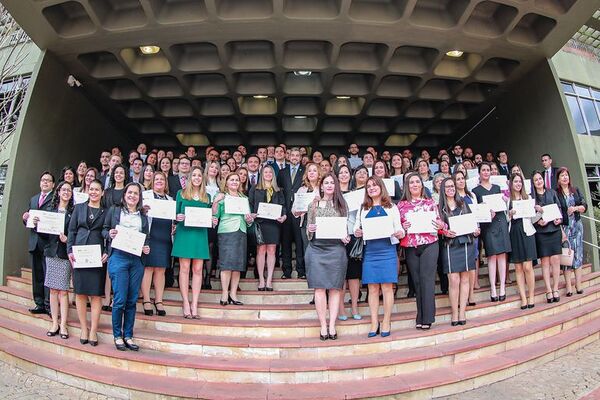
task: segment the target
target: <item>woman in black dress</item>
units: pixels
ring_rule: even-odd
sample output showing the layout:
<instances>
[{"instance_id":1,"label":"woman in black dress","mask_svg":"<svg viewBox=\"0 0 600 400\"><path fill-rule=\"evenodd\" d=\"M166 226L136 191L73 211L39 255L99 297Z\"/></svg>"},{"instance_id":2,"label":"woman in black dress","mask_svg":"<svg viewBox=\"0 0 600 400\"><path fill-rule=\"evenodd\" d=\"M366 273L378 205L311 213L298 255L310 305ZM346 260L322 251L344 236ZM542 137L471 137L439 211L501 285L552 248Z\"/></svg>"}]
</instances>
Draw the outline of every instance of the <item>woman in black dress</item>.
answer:
<instances>
[{"instance_id":1,"label":"woman in black dress","mask_svg":"<svg viewBox=\"0 0 600 400\"><path fill-rule=\"evenodd\" d=\"M485 223L481 224L481 236L484 243L485 252L488 260L488 269L490 284L490 296L492 302L503 301L506 299L505 289L506 269L506 259L505 255L511 251L511 245L508 230L508 223L505 211L495 212L492 211L492 219L491 223ZM502 193L499 186L491 184L490 179L492 170L490 163L484 162L479 166L480 180L480 185L474 188L473 192L477 197L478 203L483 203L483 196L498 194ZM498 269L500 281L500 295L496 294L496 268Z\"/></svg>"},{"instance_id":2,"label":"woman in black dress","mask_svg":"<svg viewBox=\"0 0 600 400\"><path fill-rule=\"evenodd\" d=\"M530 218L514 218L516 212L513 208L513 201L527 200L529 197L524 186L524 177L520 174L512 174L509 181L510 199L509 215L511 219L510 230L510 237L512 250L510 254L510 262L515 265L516 276L521 302L521 309L533 308L535 303L535 277L533 267L533 260L537 259L536 245L534 236L535 232ZM528 292L526 296L525 284L527 286Z\"/></svg>"},{"instance_id":3,"label":"woman in black dress","mask_svg":"<svg viewBox=\"0 0 600 400\"><path fill-rule=\"evenodd\" d=\"M552 204L556 204L560 210L560 203L556 192L550 188L546 188L542 172L536 171L532 174L533 194L536 204L535 208L539 218L534 225L536 230L535 238L536 242L537 254L541 261L543 276L546 289L546 299L548 303L557 302L561 299L558 286L560 275L560 256L562 252L561 240L562 236L561 226L562 222L562 218L557 218L552 221L545 221L543 217L543 211L542 207Z\"/></svg>"},{"instance_id":4,"label":"woman in black dress","mask_svg":"<svg viewBox=\"0 0 600 400\"><path fill-rule=\"evenodd\" d=\"M145 268L141 288L143 296L143 307L145 315L153 315L152 305L154 305L157 315L162 316L166 315L163 305L163 296L165 285L165 273L166 269L171 267L172 236L173 226L173 221L164 219L148 217L150 229L149 236L149 246L153 251L143 259ZM153 195L154 199L163 200L173 200L168 194L167 177L164 172L159 171L154 174L152 185ZM154 283L155 295L154 304L150 300L150 290L152 283ZM150 308L146 308L146 304L150 304ZM168 160L168 158L163 158L163 160ZM150 208L145 207L146 210Z\"/></svg>"},{"instance_id":5,"label":"woman in black dress","mask_svg":"<svg viewBox=\"0 0 600 400\"><path fill-rule=\"evenodd\" d=\"M285 199L283 193L278 186L273 168L269 165L266 165L262 168L257 185L251 187L249 195L249 202L252 214L257 214L260 203L278 204L282 206L282 214L275 220L267 219L259 217L255 218L255 228L260 230L262 237L262 243L257 243L256 250L256 262L259 280L258 291L273 291L272 281L276 258L276 247L280 243L281 225L286 219L287 212L285 208ZM266 284L264 276L265 258L266 258L267 273Z\"/></svg>"},{"instance_id":6,"label":"woman in black dress","mask_svg":"<svg viewBox=\"0 0 600 400\"><path fill-rule=\"evenodd\" d=\"M388 170L387 163L382 160L377 160L373 166L373 175L378 177L382 179L389 179L390 177ZM394 180L393 182L394 188L394 193L389 193L392 200L396 205L400 201L401 195L401 190L400 186L398 182Z\"/></svg>"},{"instance_id":7,"label":"woman in black dress","mask_svg":"<svg viewBox=\"0 0 600 400\"><path fill-rule=\"evenodd\" d=\"M106 261L108 257L104 250L104 240L102 233L105 215L105 210L102 206L101 201L103 191L102 184L99 180L94 180L90 185L88 192L89 196L88 202L76 205L70 221L67 245L68 256L72 264L76 262L72 248L79 245L100 245L102 253L102 266L95 268L74 268L73 277L74 292L76 296L76 306L81 328L80 341L82 345L89 343L93 346L98 345L97 333L102 307L102 297L105 291L104 287L106 279ZM88 331L86 304L87 305L88 295L91 303L91 325Z\"/></svg>"}]
</instances>

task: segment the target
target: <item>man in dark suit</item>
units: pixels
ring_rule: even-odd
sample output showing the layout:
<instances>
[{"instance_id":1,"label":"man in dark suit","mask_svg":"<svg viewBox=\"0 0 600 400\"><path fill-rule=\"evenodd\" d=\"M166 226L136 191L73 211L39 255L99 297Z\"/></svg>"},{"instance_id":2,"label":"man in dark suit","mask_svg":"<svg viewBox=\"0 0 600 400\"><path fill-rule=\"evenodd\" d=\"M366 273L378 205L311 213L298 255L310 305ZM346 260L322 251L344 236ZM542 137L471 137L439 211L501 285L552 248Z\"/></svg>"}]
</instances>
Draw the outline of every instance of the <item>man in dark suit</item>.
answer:
<instances>
[{"instance_id":1,"label":"man in dark suit","mask_svg":"<svg viewBox=\"0 0 600 400\"><path fill-rule=\"evenodd\" d=\"M252 155L248 156L247 160L248 180L248 191L254 186L258 183L260 177L260 173L259 169L261 165L260 158L256 155Z\"/></svg>"},{"instance_id":2,"label":"man in dark suit","mask_svg":"<svg viewBox=\"0 0 600 400\"><path fill-rule=\"evenodd\" d=\"M101 175L99 180L101 181L104 190L110 187L110 183L111 179L110 178L113 170L115 166L120 164L122 163L122 159L120 155L112 155L110 158L108 166L109 166L108 172L104 175Z\"/></svg>"},{"instance_id":3,"label":"man in dark suit","mask_svg":"<svg viewBox=\"0 0 600 400\"><path fill-rule=\"evenodd\" d=\"M273 167L276 176L280 175L279 174L279 172L286 168L286 153L285 149L281 146L276 146L274 152L274 160L268 163Z\"/></svg>"},{"instance_id":4,"label":"man in dark suit","mask_svg":"<svg viewBox=\"0 0 600 400\"><path fill-rule=\"evenodd\" d=\"M37 232L35 228L30 228L30 235L28 243L28 249L30 256L30 264L32 271L32 290L35 307L28 310L34 314L38 314L49 313L49 290L44 286L45 276L45 259L43 253L46 242ZM54 176L50 172L44 171L40 178L40 192L31 198L29 203L28 210L22 216L23 222L26 226L29 218L31 210L42 210L46 211L50 210L55 182Z\"/></svg>"},{"instance_id":5,"label":"man in dark suit","mask_svg":"<svg viewBox=\"0 0 600 400\"><path fill-rule=\"evenodd\" d=\"M179 171L177 175L168 176L169 194L171 197L176 198L178 190L185 189L189 177L189 173L191 168L191 160L186 156L182 156L184 157L180 157L179 166Z\"/></svg>"},{"instance_id":6,"label":"man in dark suit","mask_svg":"<svg viewBox=\"0 0 600 400\"><path fill-rule=\"evenodd\" d=\"M462 163L463 161L463 149L461 145L457 144L456 143L453 147L452 152L452 156L450 157L451 165L454 165L458 163Z\"/></svg>"},{"instance_id":7,"label":"man in dark suit","mask_svg":"<svg viewBox=\"0 0 600 400\"><path fill-rule=\"evenodd\" d=\"M508 162L508 155L506 151L502 150L498 152L498 154L497 158L498 164L499 174L508 177L510 176L511 167Z\"/></svg>"},{"instance_id":8,"label":"man in dark suit","mask_svg":"<svg viewBox=\"0 0 600 400\"><path fill-rule=\"evenodd\" d=\"M553 161L551 155L546 153L541 156L541 160L544 171L544 180L546 188L550 188L556 190L558 186L557 177L558 172L558 168L552 166Z\"/></svg>"},{"instance_id":9,"label":"man in dark suit","mask_svg":"<svg viewBox=\"0 0 600 400\"><path fill-rule=\"evenodd\" d=\"M282 239L283 279L291 278L292 268L292 243L295 243L296 249L296 269L299 278L305 278L304 251L302 240L301 229L299 223L299 219L294 217L291 211L295 193L302 185L302 179L304 172L304 168L300 165L301 155L298 148L292 148L290 154L290 162L279 174L277 178L279 187L282 189L285 197L285 205L287 212L287 218L282 227Z\"/></svg>"}]
</instances>

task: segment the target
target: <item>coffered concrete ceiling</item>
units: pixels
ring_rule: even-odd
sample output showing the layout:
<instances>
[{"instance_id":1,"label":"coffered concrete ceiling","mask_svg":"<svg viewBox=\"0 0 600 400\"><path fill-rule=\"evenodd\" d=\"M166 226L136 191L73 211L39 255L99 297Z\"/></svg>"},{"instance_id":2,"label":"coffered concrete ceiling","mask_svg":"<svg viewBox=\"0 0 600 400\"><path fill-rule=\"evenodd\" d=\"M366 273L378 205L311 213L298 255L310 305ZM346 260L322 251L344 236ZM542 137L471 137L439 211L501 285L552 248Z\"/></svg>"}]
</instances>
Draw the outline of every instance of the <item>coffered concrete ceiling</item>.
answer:
<instances>
[{"instance_id":1,"label":"coffered concrete ceiling","mask_svg":"<svg viewBox=\"0 0 600 400\"><path fill-rule=\"evenodd\" d=\"M174 0L2 0L37 45L54 53L80 81L88 95L128 131L156 145L169 146L189 143L231 145L244 142L253 145L284 141L292 145L344 146L353 140L363 145L434 146L446 144L472 126L474 117L493 107L493 100L539 61L554 54L600 7L598 0ZM159 46L156 54L143 54L139 46ZM451 50L461 50L459 58L446 55Z\"/></svg>"}]
</instances>

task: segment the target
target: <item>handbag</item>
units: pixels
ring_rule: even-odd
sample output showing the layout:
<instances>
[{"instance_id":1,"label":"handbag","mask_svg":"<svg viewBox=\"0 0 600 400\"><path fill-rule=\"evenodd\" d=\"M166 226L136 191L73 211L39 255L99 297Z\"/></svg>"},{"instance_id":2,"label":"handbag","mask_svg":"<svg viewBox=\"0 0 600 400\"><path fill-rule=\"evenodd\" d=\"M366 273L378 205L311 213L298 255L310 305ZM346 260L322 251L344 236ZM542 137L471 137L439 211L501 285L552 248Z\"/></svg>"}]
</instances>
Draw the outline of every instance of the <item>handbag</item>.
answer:
<instances>
[{"instance_id":1,"label":"handbag","mask_svg":"<svg viewBox=\"0 0 600 400\"><path fill-rule=\"evenodd\" d=\"M265 244L264 239L261 228L259 222L255 220L254 223L254 230L256 245L261 245Z\"/></svg>"},{"instance_id":2,"label":"handbag","mask_svg":"<svg viewBox=\"0 0 600 400\"><path fill-rule=\"evenodd\" d=\"M362 238L357 238L357 239L354 243L349 253L349 257L356 260L362 260L363 256L364 244L364 240L363 242Z\"/></svg>"},{"instance_id":3,"label":"handbag","mask_svg":"<svg viewBox=\"0 0 600 400\"><path fill-rule=\"evenodd\" d=\"M571 267L573 266L574 254L574 252L570 245L570 244L567 239L567 241L566 242L568 246L567 248L562 248L562 253L560 256L560 265L564 266Z\"/></svg>"}]
</instances>

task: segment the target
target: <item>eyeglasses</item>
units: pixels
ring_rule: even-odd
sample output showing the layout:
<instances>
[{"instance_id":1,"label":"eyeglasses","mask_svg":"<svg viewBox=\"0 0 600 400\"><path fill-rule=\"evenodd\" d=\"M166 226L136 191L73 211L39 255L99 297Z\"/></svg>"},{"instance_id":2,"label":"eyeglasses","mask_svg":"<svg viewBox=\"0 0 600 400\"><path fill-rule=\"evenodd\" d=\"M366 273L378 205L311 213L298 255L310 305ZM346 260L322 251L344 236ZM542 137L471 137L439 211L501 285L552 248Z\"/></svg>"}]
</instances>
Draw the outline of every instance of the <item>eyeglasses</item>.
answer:
<instances>
[{"instance_id":1,"label":"eyeglasses","mask_svg":"<svg viewBox=\"0 0 600 400\"><path fill-rule=\"evenodd\" d=\"M42 182L46 183L50 182L52 182L54 181L50 178L43 178L39 181Z\"/></svg>"}]
</instances>

